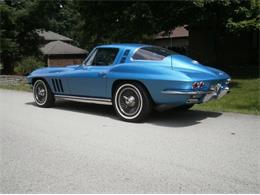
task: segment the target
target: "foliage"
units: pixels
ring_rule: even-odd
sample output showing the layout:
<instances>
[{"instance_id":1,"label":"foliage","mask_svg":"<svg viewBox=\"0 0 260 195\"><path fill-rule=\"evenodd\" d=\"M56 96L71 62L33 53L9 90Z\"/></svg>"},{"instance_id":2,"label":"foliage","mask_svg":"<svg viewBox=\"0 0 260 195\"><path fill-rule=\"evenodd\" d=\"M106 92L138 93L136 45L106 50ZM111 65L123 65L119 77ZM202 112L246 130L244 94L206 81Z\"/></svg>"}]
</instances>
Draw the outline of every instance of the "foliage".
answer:
<instances>
[{"instance_id":1,"label":"foliage","mask_svg":"<svg viewBox=\"0 0 260 195\"><path fill-rule=\"evenodd\" d=\"M78 38L79 36L78 31L79 31L81 27L81 23L82 19L81 20L80 15L77 9L76 9L74 1L67 0L65 1L60 2L60 9L55 12L55 16L51 18L49 18L49 23L48 28L52 31L71 38L75 40L76 40L76 44L78 44L77 40L80 38Z\"/></svg>"},{"instance_id":2,"label":"foliage","mask_svg":"<svg viewBox=\"0 0 260 195\"><path fill-rule=\"evenodd\" d=\"M217 1L211 0L171 1L91 1L65 0L48 0L44 1L34 0L0 0L1 23L0 36L1 41L0 48L1 62L4 66L4 71L9 73L12 68L12 64L27 56L39 56L39 38L36 33L36 29L40 29L51 30L69 37L75 40L77 44L86 49L91 49L94 45L115 42L144 42L148 43L152 41L154 34L162 31L166 31L178 26L187 24L190 28L202 28L212 30L216 38L222 33L232 33L235 35L245 31L251 31L260 28L259 17L260 0L221 0Z\"/></svg>"},{"instance_id":3,"label":"foliage","mask_svg":"<svg viewBox=\"0 0 260 195\"><path fill-rule=\"evenodd\" d=\"M223 0L219 1L205 0L193 0L191 1L165 1L161 2L155 1L137 1L110 2L98 1L94 2L82 1L75 1L75 7L78 11L80 15L79 41L83 46L88 48L100 43L123 42L148 42L152 40L153 35L163 30L167 31L177 26L188 24L190 28L203 28L216 31L216 35L220 33L230 33L238 34L243 31L250 31L255 29L259 29L259 13L260 3L256 0L247 0L243 1L237 0Z\"/></svg>"},{"instance_id":4,"label":"foliage","mask_svg":"<svg viewBox=\"0 0 260 195\"><path fill-rule=\"evenodd\" d=\"M122 42L141 42L149 40L154 32L155 26L153 22L153 17L149 5L145 2L135 2L131 1L115 2L102 2L100 1L96 2L76 1L76 8L77 8L81 18L81 29L79 32L81 38L80 42L85 44L87 48L93 47L94 45L103 43Z\"/></svg>"},{"instance_id":5,"label":"foliage","mask_svg":"<svg viewBox=\"0 0 260 195\"><path fill-rule=\"evenodd\" d=\"M5 1L0 1L1 23L1 35L0 33L1 43L0 51L1 57L1 62L4 66L4 72L8 73L12 72L12 68L14 63L20 59L24 57L33 55L38 57L39 53L38 46L39 42L39 38L36 33L36 29L49 29L50 18L54 17L60 8L59 4L60 5L59 1L40 1L34 0L30 1L22 0L7 0Z\"/></svg>"},{"instance_id":6,"label":"foliage","mask_svg":"<svg viewBox=\"0 0 260 195\"><path fill-rule=\"evenodd\" d=\"M0 33L0 52L1 56L0 57L1 62L5 67L5 64L10 64L16 59L17 54L19 53L18 50L18 46L16 41L15 38L16 33L14 29L15 28L14 15L14 8L10 7L3 3L0 3L0 10L1 16L0 20L1 24ZM9 70L10 72L11 68L10 65L6 68L8 72Z\"/></svg>"},{"instance_id":7,"label":"foliage","mask_svg":"<svg viewBox=\"0 0 260 195\"><path fill-rule=\"evenodd\" d=\"M16 73L23 75L27 75L33 71L34 70L41 67L44 67L44 62L43 62L38 59L34 57L28 57L21 60L21 61L15 69L14 69Z\"/></svg>"},{"instance_id":8,"label":"foliage","mask_svg":"<svg viewBox=\"0 0 260 195\"><path fill-rule=\"evenodd\" d=\"M197 26L207 28L211 28L219 30L223 30L227 32L239 33L242 31L247 31L256 29L260 29L260 22L259 24L260 14L259 10L260 8L260 1L256 0L223 0L219 1L205 0L193 0L194 7L191 9L193 10L192 14L193 14L192 20L190 22L190 26Z\"/></svg>"}]
</instances>

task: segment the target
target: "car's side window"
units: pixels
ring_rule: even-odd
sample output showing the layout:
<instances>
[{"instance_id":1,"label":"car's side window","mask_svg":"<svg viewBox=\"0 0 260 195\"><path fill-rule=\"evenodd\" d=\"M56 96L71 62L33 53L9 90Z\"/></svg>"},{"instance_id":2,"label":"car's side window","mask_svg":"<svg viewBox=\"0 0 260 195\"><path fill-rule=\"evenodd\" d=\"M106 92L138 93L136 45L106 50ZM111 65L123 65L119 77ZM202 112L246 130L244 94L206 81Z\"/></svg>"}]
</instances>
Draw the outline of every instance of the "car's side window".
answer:
<instances>
[{"instance_id":1,"label":"car's side window","mask_svg":"<svg viewBox=\"0 0 260 195\"><path fill-rule=\"evenodd\" d=\"M104 66L113 64L116 57L119 51L119 49L117 48L98 48L89 59L86 64L87 65L100 66Z\"/></svg>"},{"instance_id":2,"label":"car's side window","mask_svg":"<svg viewBox=\"0 0 260 195\"><path fill-rule=\"evenodd\" d=\"M145 60L158 61L162 60L166 57L170 55L176 54L174 53L176 52L172 51L159 47L142 47L144 48L139 48L134 54L132 57L133 60Z\"/></svg>"}]
</instances>

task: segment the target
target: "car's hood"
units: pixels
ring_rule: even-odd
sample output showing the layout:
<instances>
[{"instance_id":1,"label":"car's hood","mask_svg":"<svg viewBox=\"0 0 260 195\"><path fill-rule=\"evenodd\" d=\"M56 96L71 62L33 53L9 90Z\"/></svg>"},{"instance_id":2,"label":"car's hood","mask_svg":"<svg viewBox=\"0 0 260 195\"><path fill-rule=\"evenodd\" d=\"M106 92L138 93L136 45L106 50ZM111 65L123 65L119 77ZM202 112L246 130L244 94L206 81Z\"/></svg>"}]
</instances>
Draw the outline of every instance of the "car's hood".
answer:
<instances>
[{"instance_id":1,"label":"car's hood","mask_svg":"<svg viewBox=\"0 0 260 195\"><path fill-rule=\"evenodd\" d=\"M205 79L226 79L230 77L230 76L223 71L216 69L211 67L205 66L201 64L197 61L185 56L181 55L172 55L171 58L171 63L173 70L180 71L186 74L186 75L195 79L196 78L201 79L205 77Z\"/></svg>"},{"instance_id":2,"label":"car's hood","mask_svg":"<svg viewBox=\"0 0 260 195\"><path fill-rule=\"evenodd\" d=\"M73 69L75 69L79 67L81 65L68 65L70 66L60 67L50 67L40 68L32 72L29 76L32 75L44 74L48 73L49 74L53 73L57 73L69 71Z\"/></svg>"}]
</instances>

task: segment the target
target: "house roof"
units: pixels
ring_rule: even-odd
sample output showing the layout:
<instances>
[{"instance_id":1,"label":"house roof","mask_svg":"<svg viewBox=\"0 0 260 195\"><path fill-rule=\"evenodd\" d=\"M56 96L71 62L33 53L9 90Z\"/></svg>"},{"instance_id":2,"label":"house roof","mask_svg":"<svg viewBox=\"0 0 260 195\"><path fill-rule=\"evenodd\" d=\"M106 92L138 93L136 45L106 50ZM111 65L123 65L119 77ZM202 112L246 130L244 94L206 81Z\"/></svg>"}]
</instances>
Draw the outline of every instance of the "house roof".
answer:
<instances>
[{"instance_id":1,"label":"house roof","mask_svg":"<svg viewBox=\"0 0 260 195\"><path fill-rule=\"evenodd\" d=\"M35 31L37 32L37 34L45 40L48 41L55 41L57 40L70 42L73 41L73 40L67 37L51 31L39 30Z\"/></svg>"},{"instance_id":2,"label":"house roof","mask_svg":"<svg viewBox=\"0 0 260 195\"><path fill-rule=\"evenodd\" d=\"M64 42L60 41L53 41L45 45L41 48L40 47L41 52L45 55L50 55L73 54L85 54L88 52L85 50L80 48Z\"/></svg>"},{"instance_id":3,"label":"house roof","mask_svg":"<svg viewBox=\"0 0 260 195\"><path fill-rule=\"evenodd\" d=\"M155 36L155 39L173 38L174 38L188 37L189 35L189 31L187 29L186 30L184 26L180 26L182 27L176 27L176 28L171 30L168 32L163 31L159 33Z\"/></svg>"}]
</instances>

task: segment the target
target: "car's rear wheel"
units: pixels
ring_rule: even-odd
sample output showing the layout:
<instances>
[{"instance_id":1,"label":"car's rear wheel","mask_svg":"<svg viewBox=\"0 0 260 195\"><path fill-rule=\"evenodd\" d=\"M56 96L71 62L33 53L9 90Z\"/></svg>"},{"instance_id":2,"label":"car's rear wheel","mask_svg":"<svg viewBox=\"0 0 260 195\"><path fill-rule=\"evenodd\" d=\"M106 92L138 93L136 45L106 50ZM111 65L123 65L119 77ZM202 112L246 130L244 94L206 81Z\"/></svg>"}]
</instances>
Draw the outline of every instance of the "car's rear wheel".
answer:
<instances>
[{"instance_id":1,"label":"car's rear wheel","mask_svg":"<svg viewBox=\"0 0 260 195\"><path fill-rule=\"evenodd\" d=\"M48 85L44 81L39 79L40 80L35 81L34 85L33 86L33 93L34 99L37 105L37 106L42 107L51 107L54 103L54 96L51 90Z\"/></svg>"},{"instance_id":2,"label":"car's rear wheel","mask_svg":"<svg viewBox=\"0 0 260 195\"><path fill-rule=\"evenodd\" d=\"M138 83L123 83L116 87L113 97L113 104L117 114L122 120L130 122L142 122L150 114L152 107L151 101L149 95L146 91L143 86Z\"/></svg>"}]
</instances>

